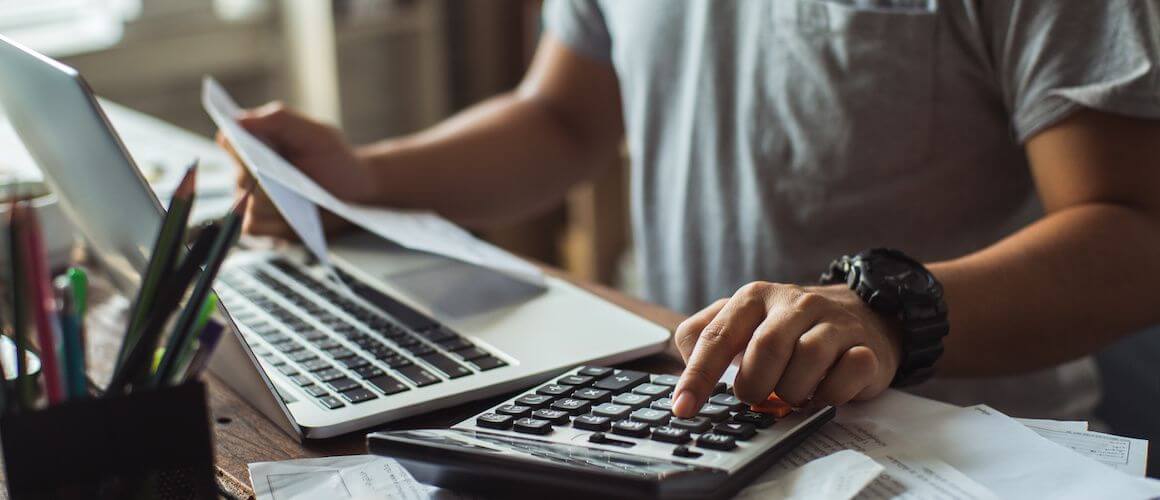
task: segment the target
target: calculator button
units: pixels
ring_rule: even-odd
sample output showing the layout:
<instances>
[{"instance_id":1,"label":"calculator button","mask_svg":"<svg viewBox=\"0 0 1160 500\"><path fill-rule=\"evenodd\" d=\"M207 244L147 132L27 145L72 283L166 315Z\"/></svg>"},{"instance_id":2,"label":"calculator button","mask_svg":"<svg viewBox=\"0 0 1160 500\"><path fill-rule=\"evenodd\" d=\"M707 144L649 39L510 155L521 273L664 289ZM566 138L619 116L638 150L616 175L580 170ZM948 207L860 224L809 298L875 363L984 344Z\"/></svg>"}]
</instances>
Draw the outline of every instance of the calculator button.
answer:
<instances>
[{"instance_id":1,"label":"calculator button","mask_svg":"<svg viewBox=\"0 0 1160 500\"><path fill-rule=\"evenodd\" d=\"M489 355L471 360L470 363L476 366L481 372L508 365L505 361L490 355Z\"/></svg>"},{"instance_id":2,"label":"calculator button","mask_svg":"<svg viewBox=\"0 0 1160 500\"><path fill-rule=\"evenodd\" d=\"M705 404L697 415L700 416L705 417L714 422L719 422L729 417L729 409L724 406L712 404Z\"/></svg>"},{"instance_id":3,"label":"calculator button","mask_svg":"<svg viewBox=\"0 0 1160 500\"><path fill-rule=\"evenodd\" d=\"M574 391L571 397L578 399L583 399L599 403L608 402L610 399L611 391L592 388L582 388Z\"/></svg>"},{"instance_id":4,"label":"calculator button","mask_svg":"<svg viewBox=\"0 0 1160 500\"><path fill-rule=\"evenodd\" d=\"M454 379L472 374L470 370L444 355L437 353L421 356L422 360L430 364L450 378Z\"/></svg>"},{"instance_id":5,"label":"calculator button","mask_svg":"<svg viewBox=\"0 0 1160 500\"><path fill-rule=\"evenodd\" d=\"M632 411L631 407L623 405L611 403L603 403L593 408L592 412L595 415L608 417L614 420L624 419Z\"/></svg>"},{"instance_id":6,"label":"calculator button","mask_svg":"<svg viewBox=\"0 0 1160 500\"><path fill-rule=\"evenodd\" d=\"M308 393L308 394L315 397L322 396L328 394L327 390L319 386L315 385L309 385L302 388Z\"/></svg>"},{"instance_id":7,"label":"calculator button","mask_svg":"<svg viewBox=\"0 0 1160 500\"><path fill-rule=\"evenodd\" d=\"M685 429L675 428L666 426L662 426L653 430L652 435L652 440L676 444L685 444L691 440L690 432Z\"/></svg>"},{"instance_id":8,"label":"calculator button","mask_svg":"<svg viewBox=\"0 0 1160 500\"><path fill-rule=\"evenodd\" d=\"M477 418L476 423L479 427L504 430L508 429L513 425L514 417L510 415L506 415L493 413L484 413Z\"/></svg>"},{"instance_id":9,"label":"calculator button","mask_svg":"<svg viewBox=\"0 0 1160 500\"><path fill-rule=\"evenodd\" d=\"M628 420L622 420L613 424L612 431L615 434L633 437L648 437L650 432L649 425L643 422Z\"/></svg>"},{"instance_id":10,"label":"calculator button","mask_svg":"<svg viewBox=\"0 0 1160 500\"><path fill-rule=\"evenodd\" d=\"M738 440L747 440L753 437L756 433L756 428L753 424L736 422L726 422L715 425L713 432L719 434L731 436Z\"/></svg>"},{"instance_id":11,"label":"calculator button","mask_svg":"<svg viewBox=\"0 0 1160 500\"><path fill-rule=\"evenodd\" d=\"M532 418L544 420L551 422L554 425L566 425L568 422L568 413L564 411L548 409L540 409L532 412Z\"/></svg>"},{"instance_id":12,"label":"calculator button","mask_svg":"<svg viewBox=\"0 0 1160 500\"><path fill-rule=\"evenodd\" d=\"M602 432L597 432L589 435L589 442L600 444L611 445L628 448L635 446L635 442L611 438Z\"/></svg>"},{"instance_id":13,"label":"calculator button","mask_svg":"<svg viewBox=\"0 0 1160 500\"><path fill-rule=\"evenodd\" d=\"M750 410L743 410L734 415L730 420L737 422L754 424L758 428L766 428L773 424L776 419L774 415L766 413L755 412Z\"/></svg>"},{"instance_id":14,"label":"calculator button","mask_svg":"<svg viewBox=\"0 0 1160 500\"><path fill-rule=\"evenodd\" d=\"M646 405L650 402L651 398L643 395L630 393L624 393L618 395L612 399L613 403L629 406L633 408L640 408Z\"/></svg>"},{"instance_id":15,"label":"calculator button","mask_svg":"<svg viewBox=\"0 0 1160 500\"><path fill-rule=\"evenodd\" d=\"M650 408L671 412L672 410L673 401L671 398L665 397L652 402L650 405Z\"/></svg>"},{"instance_id":16,"label":"calculator button","mask_svg":"<svg viewBox=\"0 0 1160 500\"><path fill-rule=\"evenodd\" d=\"M389 395L409 390L406 386L399 381L387 375L382 375L380 376L368 379L367 381L388 395Z\"/></svg>"},{"instance_id":17,"label":"calculator button","mask_svg":"<svg viewBox=\"0 0 1160 500\"><path fill-rule=\"evenodd\" d=\"M345 406L340 400L332 396L324 396L318 398L318 402L328 409L334 409Z\"/></svg>"},{"instance_id":18,"label":"calculator button","mask_svg":"<svg viewBox=\"0 0 1160 500\"><path fill-rule=\"evenodd\" d=\"M594 377L577 375L570 375L557 380L557 384L569 385L581 387L590 385L594 381Z\"/></svg>"},{"instance_id":19,"label":"calculator button","mask_svg":"<svg viewBox=\"0 0 1160 500\"><path fill-rule=\"evenodd\" d=\"M586 376L590 376L596 378L602 377L611 373L613 369L604 367L585 367L578 371L578 375Z\"/></svg>"},{"instance_id":20,"label":"calculator button","mask_svg":"<svg viewBox=\"0 0 1160 500\"><path fill-rule=\"evenodd\" d=\"M553 399L552 397L538 394L527 394L515 400L517 404L530 407L534 409L538 409L547 406Z\"/></svg>"},{"instance_id":21,"label":"calculator button","mask_svg":"<svg viewBox=\"0 0 1160 500\"><path fill-rule=\"evenodd\" d=\"M702 433L708 431L711 427L711 423L708 418L698 416L687 419L679 418L670 419L669 426L688 430L693 433Z\"/></svg>"},{"instance_id":22,"label":"calculator button","mask_svg":"<svg viewBox=\"0 0 1160 500\"><path fill-rule=\"evenodd\" d=\"M732 391L725 382L718 382L715 386L712 392L713 394L728 393L732 394Z\"/></svg>"},{"instance_id":23,"label":"calculator button","mask_svg":"<svg viewBox=\"0 0 1160 500\"><path fill-rule=\"evenodd\" d=\"M593 431L607 431L611 426L611 419L607 417L594 415L583 415L573 419L572 424L575 428Z\"/></svg>"},{"instance_id":24,"label":"calculator button","mask_svg":"<svg viewBox=\"0 0 1160 500\"><path fill-rule=\"evenodd\" d=\"M530 418L520 418L514 422L513 430L517 432L532 434L544 435L549 434L552 430L551 423L545 420Z\"/></svg>"},{"instance_id":25,"label":"calculator button","mask_svg":"<svg viewBox=\"0 0 1160 500\"><path fill-rule=\"evenodd\" d=\"M732 411L738 411L746 405L742 401L732 394L727 394L723 393L721 394L717 394L709 398L708 403L724 406L728 408Z\"/></svg>"},{"instance_id":26,"label":"calculator button","mask_svg":"<svg viewBox=\"0 0 1160 500\"><path fill-rule=\"evenodd\" d=\"M675 456L687 458L698 458L702 456L701 452L691 450L686 446L677 446L673 451L673 455Z\"/></svg>"},{"instance_id":27,"label":"calculator button","mask_svg":"<svg viewBox=\"0 0 1160 500\"><path fill-rule=\"evenodd\" d=\"M357 387L361 387L359 383L347 377L342 377L331 381L327 384L335 391L342 392Z\"/></svg>"},{"instance_id":28,"label":"calculator button","mask_svg":"<svg viewBox=\"0 0 1160 500\"><path fill-rule=\"evenodd\" d=\"M633 393L648 396L651 398L663 397L671 395L672 387L650 383L646 383L638 386L632 390Z\"/></svg>"},{"instance_id":29,"label":"calculator button","mask_svg":"<svg viewBox=\"0 0 1160 500\"><path fill-rule=\"evenodd\" d=\"M512 416L516 418L521 418L530 416L532 409L531 407L522 405L515 405L509 404L500 406L494 410L498 413Z\"/></svg>"},{"instance_id":30,"label":"calculator button","mask_svg":"<svg viewBox=\"0 0 1160 500\"><path fill-rule=\"evenodd\" d=\"M763 402L756 405L751 405L750 410L755 412L771 414L778 418L781 418L786 416L792 412L792 407L787 403L775 396L771 396L770 398Z\"/></svg>"},{"instance_id":31,"label":"calculator button","mask_svg":"<svg viewBox=\"0 0 1160 500\"><path fill-rule=\"evenodd\" d=\"M374 393L362 387L358 387L341 393L344 399L345 399L353 404L356 404L378 398Z\"/></svg>"},{"instance_id":32,"label":"calculator button","mask_svg":"<svg viewBox=\"0 0 1160 500\"><path fill-rule=\"evenodd\" d=\"M590 401L571 398L565 398L554 401L549 407L553 409L566 412L571 415L580 415L586 413L590 406Z\"/></svg>"},{"instance_id":33,"label":"calculator button","mask_svg":"<svg viewBox=\"0 0 1160 500\"><path fill-rule=\"evenodd\" d=\"M634 411L631 415L631 419L636 421L643 422L651 426L656 426L665 425L668 421L670 417L669 412L648 408L644 408Z\"/></svg>"},{"instance_id":34,"label":"calculator button","mask_svg":"<svg viewBox=\"0 0 1160 500\"><path fill-rule=\"evenodd\" d=\"M572 392L573 387L564 385L554 384L548 384L537 389L536 393L538 394L555 397L562 396Z\"/></svg>"},{"instance_id":35,"label":"calculator button","mask_svg":"<svg viewBox=\"0 0 1160 500\"><path fill-rule=\"evenodd\" d=\"M652 381L653 384L663 385L672 387L676 385L679 381L679 376L673 375L663 374L665 375L657 375L653 376Z\"/></svg>"},{"instance_id":36,"label":"calculator button","mask_svg":"<svg viewBox=\"0 0 1160 500\"><path fill-rule=\"evenodd\" d=\"M733 437L724 435L710 433L706 433L699 436L697 440L697 446L708 449L720 450L727 451L736 448L736 442Z\"/></svg>"},{"instance_id":37,"label":"calculator button","mask_svg":"<svg viewBox=\"0 0 1160 500\"><path fill-rule=\"evenodd\" d=\"M616 391L627 390L649 379L648 373L626 370L621 371L598 381L594 386L595 388Z\"/></svg>"},{"instance_id":38,"label":"calculator button","mask_svg":"<svg viewBox=\"0 0 1160 500\"><path fill-rule=\"evenodd\" d=\"M417 386L421 387L441 382L440 379L418 365L411 364L409 365L400 367L395 369L401 374Z\"/></svg>"}]
</instances>

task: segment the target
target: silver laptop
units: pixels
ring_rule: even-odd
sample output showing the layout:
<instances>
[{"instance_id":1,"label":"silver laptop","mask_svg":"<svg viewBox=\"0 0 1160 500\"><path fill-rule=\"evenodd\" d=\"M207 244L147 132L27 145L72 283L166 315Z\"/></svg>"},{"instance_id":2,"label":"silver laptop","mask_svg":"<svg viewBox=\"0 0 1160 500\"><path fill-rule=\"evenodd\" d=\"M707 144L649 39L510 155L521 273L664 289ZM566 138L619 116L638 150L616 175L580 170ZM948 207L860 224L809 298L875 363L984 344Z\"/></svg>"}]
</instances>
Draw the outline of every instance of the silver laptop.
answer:
<instances>
[{"instance_id":1,"label":"silver laptop","mask_svg":"<svg viewBox=\"0 0 1160 500\"><path fill-rule=\"evenodd\" d=\"M325 438L528 386L581 364L613 364L663 350L670 332L552 276L544 288L533 287L494 272L427 254L408 251L365 233L334 240L331 248L336 274L318 268L299 247L239 248L230 257L215 288L222 300L222 312L235 327L216 352L209 369L290 433L301 438ZM0 37L0 104L93 251L126 292L135 289L161 219L162 208L81 77L74 70Z\"/></svg>"}]
</instances>

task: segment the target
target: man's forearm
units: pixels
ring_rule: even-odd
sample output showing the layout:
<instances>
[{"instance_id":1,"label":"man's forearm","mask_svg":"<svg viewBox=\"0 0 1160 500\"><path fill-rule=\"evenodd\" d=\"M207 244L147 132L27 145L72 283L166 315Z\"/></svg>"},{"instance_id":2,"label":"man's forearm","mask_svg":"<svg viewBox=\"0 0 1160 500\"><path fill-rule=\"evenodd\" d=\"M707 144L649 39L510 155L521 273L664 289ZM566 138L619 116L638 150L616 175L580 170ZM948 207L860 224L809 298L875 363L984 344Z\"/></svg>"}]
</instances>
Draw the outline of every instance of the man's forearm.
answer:
<instances>
[{"instance_id":1,"label":"man's forearm","mask_svg":"<svg viewBox=\"0 0 1160 500\"><path fill-rule=\"evenodd\" d=\"M1034 370L1086 355L1126 334L1158 321L1157 301L1151 297L1160 278L1160 226L1155 219L1141 211L1121 205L1089 203L1057 211L992 246L959 259L934 264L929 267L943 283L950 312L951 332L946 339L946 351L938 366L941 376L980 376L1006 374Z\"/></svg>"}]
</instances>

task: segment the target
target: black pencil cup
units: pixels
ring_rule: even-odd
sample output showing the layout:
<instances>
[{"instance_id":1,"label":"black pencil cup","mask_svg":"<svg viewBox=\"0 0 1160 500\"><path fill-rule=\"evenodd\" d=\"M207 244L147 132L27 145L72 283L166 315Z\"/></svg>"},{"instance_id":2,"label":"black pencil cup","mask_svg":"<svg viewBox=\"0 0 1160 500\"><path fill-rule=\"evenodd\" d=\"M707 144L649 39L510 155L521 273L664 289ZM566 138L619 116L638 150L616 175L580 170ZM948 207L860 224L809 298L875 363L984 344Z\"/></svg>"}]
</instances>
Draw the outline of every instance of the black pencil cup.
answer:
<instances>
[{"instance_id":1,"label":"black pencil cup","mask_svg":"<svg viewBox=\"0 0 1160 500\"><path fill-rule=\"evenodd\" d=\"M67 402L44 410L6 416L0 419L0 442L2 446L8 492L12 499L67 498L102 499L106 498L193 499L216 498L215 473L205 387L201 382L191 381L180 386L140 392L113 398L94 398Z\"/></svg>"}]
</instances>

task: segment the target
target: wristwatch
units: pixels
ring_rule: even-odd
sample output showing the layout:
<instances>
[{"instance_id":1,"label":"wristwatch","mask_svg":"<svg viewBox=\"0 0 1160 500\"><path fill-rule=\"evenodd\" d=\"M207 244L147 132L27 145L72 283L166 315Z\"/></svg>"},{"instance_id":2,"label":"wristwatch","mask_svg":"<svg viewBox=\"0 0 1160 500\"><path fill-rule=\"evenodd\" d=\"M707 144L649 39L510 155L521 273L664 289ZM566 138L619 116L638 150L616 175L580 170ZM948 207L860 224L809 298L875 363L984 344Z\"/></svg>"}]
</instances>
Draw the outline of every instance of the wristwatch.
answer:
<instances>
[{"instance_id":1,"label":"wristwatch","mask_svg":"<svg viewBox=\"0 0 1160 500\"><path fill-rule=\"evenodd\" d=\"M820 280L822 284L846 283L872 310L898 321L901 331L901 359L891 385L897 387L914 385L929 379L934 371L934 365L943 352L942 338L948 334L947 308L943 298L942 286L923 265L898 250L882 248L875 248L850 256L845 256L833 261Z\"/></svg>"}]
</instances>

